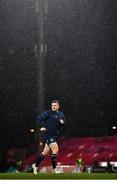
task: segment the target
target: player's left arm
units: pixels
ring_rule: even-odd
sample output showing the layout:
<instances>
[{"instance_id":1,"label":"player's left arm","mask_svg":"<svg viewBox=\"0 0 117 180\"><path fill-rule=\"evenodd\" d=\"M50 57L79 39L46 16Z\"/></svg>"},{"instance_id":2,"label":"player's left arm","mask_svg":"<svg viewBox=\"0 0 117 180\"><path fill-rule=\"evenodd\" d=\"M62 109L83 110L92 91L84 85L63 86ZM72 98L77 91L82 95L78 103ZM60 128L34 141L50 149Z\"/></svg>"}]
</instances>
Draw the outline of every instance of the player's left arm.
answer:
<instances>
[{"instance_id":1,"label":"player's left arm","mask_svg":"<svg viewBox=\"0 0 117 180\"><path fill-rule=\"evenodd\" d=\"M60 124L64 124L64 120L62 119L60 119Z\"/></svg>"},{"instance_id":2,"label":"player's left arm","mask_svg":"<svg viewBox=\"0 0 117 180\"><path fill-rule=\"evenodd\" d=\"M61 113L60 123L61 125L65 125L66 123L65 117L63 113Z\"/></svg>"},{"instance_id":3,"label":"player's left arm","mask_svg":"<svg viewBox=\"0 0 117 180\"><path fill-rule=\"evenodd\" d=\"M66 124L66 119L63 113L61 113L59 121L60 125L60 136L65 136L66 132L66 127L67 129Z\"/></svg>"}]
</instances>

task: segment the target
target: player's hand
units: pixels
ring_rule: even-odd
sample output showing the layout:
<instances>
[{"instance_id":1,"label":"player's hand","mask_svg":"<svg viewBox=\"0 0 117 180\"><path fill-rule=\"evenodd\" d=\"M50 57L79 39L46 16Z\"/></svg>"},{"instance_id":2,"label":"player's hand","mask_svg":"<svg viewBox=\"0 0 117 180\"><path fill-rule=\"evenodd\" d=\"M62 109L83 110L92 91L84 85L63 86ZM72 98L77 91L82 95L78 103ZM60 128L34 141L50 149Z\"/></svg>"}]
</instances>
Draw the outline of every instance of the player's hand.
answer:
<instances>
[{"instance_id":1,"label":"player's hand","mask_svg":"<svg viewBox=\"0 0 117 180\"><path fill-rule=\"evenodd\" d=\"M64 124L64 120L62 119L60 119L60 123L63 124Z\"/></svg>"},{"instance_id":2,"label":"player's hand","mask_svg":"<svg viewBox=\"0 0 117 180\"><path fill-rule=\"evenodd\" d=\"M41 128L40 129L41 132L45 132L47 129L43 127Z\"/></svg>"}]
</instances>

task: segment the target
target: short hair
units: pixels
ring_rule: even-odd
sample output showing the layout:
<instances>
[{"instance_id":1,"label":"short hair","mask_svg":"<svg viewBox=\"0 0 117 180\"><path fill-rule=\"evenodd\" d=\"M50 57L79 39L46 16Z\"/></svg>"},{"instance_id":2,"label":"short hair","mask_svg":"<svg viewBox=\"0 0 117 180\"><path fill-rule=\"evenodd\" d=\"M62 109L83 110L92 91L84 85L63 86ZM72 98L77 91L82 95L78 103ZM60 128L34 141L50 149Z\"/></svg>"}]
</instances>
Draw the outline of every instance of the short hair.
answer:
<instances>
[{"instance_id":1,"label":"short hair","mask_svg":"<svg viewBox=\"0 0 117 180\"><path fill-rule=\"evenodd\" d=\"M52 100L51 104L52 103L56 103L60 105L60 101L58 100Z\"/></svg>"}]
</instances>

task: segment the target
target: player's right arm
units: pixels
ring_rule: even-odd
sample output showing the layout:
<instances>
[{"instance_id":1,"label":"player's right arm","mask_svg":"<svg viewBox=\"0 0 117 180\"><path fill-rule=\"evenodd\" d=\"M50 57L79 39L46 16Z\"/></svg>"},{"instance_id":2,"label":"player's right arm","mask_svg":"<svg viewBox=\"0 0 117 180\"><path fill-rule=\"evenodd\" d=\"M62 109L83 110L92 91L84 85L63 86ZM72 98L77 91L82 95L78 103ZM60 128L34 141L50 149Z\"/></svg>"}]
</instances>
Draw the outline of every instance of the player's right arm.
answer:
<instances>
[{"instance_id":1,"label":"player's right arm","mask_svg":"<svg viewBox=\"0 0 117 180\"><path fill-rule=\"evenodd\" d=\"M38 116L37 121L37 122L39 126L41 132L43 132L47 130L46 127L46 120L48 116L48 112L47 111L42 113Z\"/></svg>"}]
</instances>

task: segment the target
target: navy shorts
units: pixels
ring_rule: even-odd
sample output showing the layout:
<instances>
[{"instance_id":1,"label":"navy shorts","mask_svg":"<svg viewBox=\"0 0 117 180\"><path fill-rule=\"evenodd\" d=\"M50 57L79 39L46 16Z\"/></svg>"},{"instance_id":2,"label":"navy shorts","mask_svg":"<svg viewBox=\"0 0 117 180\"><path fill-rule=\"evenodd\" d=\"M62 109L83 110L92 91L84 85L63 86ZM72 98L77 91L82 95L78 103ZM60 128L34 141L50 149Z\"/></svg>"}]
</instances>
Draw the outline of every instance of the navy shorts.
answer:
<instances>
[{"instance_id":1,"label":"navy shorts","mask_svg":"<svg viewBox=\"0 0 117 180\"><path fill-rule=\"evenodd\" d=\"M43 139L45 139L45 143L49 144L48 145L48 146L52 143L56 142L57 144L57 138L55 137L50 137L46 138Z\"/></svg>"}]
</instances>

